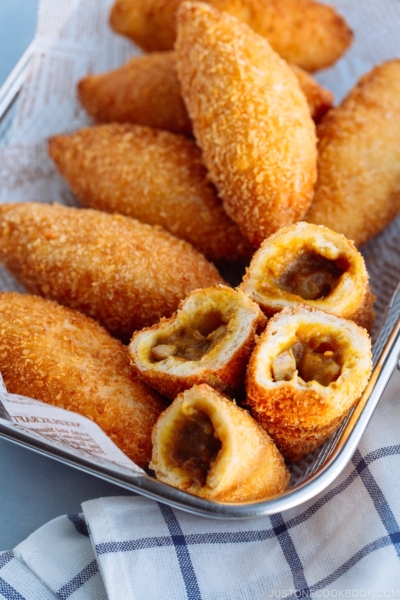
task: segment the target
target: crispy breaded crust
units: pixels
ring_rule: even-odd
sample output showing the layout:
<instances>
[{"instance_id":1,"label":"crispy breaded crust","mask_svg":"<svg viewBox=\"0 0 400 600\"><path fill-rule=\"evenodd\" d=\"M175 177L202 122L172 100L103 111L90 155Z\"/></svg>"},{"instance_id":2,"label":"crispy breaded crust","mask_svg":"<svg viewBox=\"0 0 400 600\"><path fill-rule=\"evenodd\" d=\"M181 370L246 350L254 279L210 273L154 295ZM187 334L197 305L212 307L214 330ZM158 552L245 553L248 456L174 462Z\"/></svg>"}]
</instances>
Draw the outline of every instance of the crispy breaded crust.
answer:
<instances>
[{"instance_id":1,"label":"crispy breaded crust","mask_svg":"<svg viewBox=\"0 0 400 600\"><path fill-rule=\"evenodd\" d=\"M81 102L90 115L98 122L108 122L135 123L179 133L186 134L191 132L191 124L187 111L180 93L180 87L176 72L176 64L174 52L155 52L148 55L132 58L122 67L106 73L86 76L78 83L78 93Z\"/></svg>"},{"instance_id":2,"label":"crispy breaded crust","mask_svg":"<svg viewBox=\"0 0 400 600\"><path fill-rule=\"evenodd\" d=\"M318 127L319 148L318 167L318 176L313 203L305 219L311 222L325 225L343 234L359 246L378 234L400 212L400 60L394 60L376 67L362 78L341 104L326 115Z\"/></svg>"},{"instance_id":3,"label":"crispy breaded crust","mask_svg":"<svg viewBox=\"0 0 400 600\"><path fill-rule=\"evenodd\" d=\"M318 83L310 74L300 67L294 65L290 65L297 79L309 105L311 116L316 123L318 123L327 111L332 108L334 100L334 96L332 92Z\"/></svg>"},{"instance_id":4,"label":"crispy breaded crust","mask_svg":"<svg viewBox=\"0 0 400 600\"><path fill-rule=\"evenodd\" d=\"M263 239L281 227L301 219L311 202L316 174L316 145L315 128L303 93L291 69L271 48L268 42L239 21L204 4L182 3L178 13L178 36L176 48L178 53L178 75L181 81L182 93L192 120L196 139L203 152L204 162L230 216L254 245L260 245Z\"/></svg>"},{"instance_id":5,"label":"crispy breaded crust","mask_svg":"<svg viewBox=\"0 0 400 600\"><path fill-rule=\"evenodd\" d=\"M188 244L159 229L120 215L111 215L97 211L34 203L0 205L0 260L29 291L82 311L98 320L113 334L127 341L134 330L158 321L159 317L172 315L181 300L193 289L223 282L214 266Z\"/></svg>"},{"instance_id":6,"label":"crispy breaded crust","mask_svg":"<svg viewBox=\"0 0 400 600\"><path fill-rule=\"evenodd\" d=\"M371 332L375 316L373 308L375 297L370 290L369 279L363 258L352 242L341 235L325 227L303 222L283 228L265 240L252 259L241 284L240 288L261 306L266 315L271 316L286 307L292 308L301 303L308 304L342 318L351 319L357 324ZM341 271L329 292L312 299L305 298L284 286L288 279L292 280L301 273L302 266L307 263L311 254L311 260L319 259L328 262L328 267L316 263L314 269L316 279L327 268L332 267ZM313 269L303 277L313 279Z\"/></svg>"},{"instance_id":7,"label":"crispy breaded crust","mask_svg":"<svg viewBox=\"0 0 400 600\"><path fill-rule=\"evenodd\" d=\"M113 338L96 322L82 314L38 297L10 292L0 294L0 370L9 392L34 398L83 415L97 423L122 451L137 464L143 467L147 465L151 456L151 432L154 424L165 406L156 392L140 381L130 369L127 348Z\"/></svg>"},{"instance_id":8,"label":"crispy breaded crust","mask_svg":"<svg viewBox=\"0 0 400 600\"><path fill-rule=\"evenodd\" d=\"M306 305L300 305L294 309L286 309L272 317L260 338L249 362L246 381L247 401L255 418L269 433L284 456L292 461L299 460L307 453L321 445L338 427L354 404L358 401L367 384L372 369L371 342L366 331L351 322ZM290 380L275 380L273 368L275 359L290 348L299 337L303 339L308 336L312 347L320 343L334 348L335 358L340 363L340 373L338 378L327 385L323 385L312 379L306 382L299 375L299 365Z\"/></svg>"},{"instance_id":9,"label":"crispy breaded crust","mask_svg":"<svg viewBox=\"0 0 400 600\"><path fill-rule=\"evenodd\" d=\"M110 25L115 31L128 37L144 50L150 52L161 50L169 50L173 48L176 35L176 28L175 24L176 12L182 0L116 0L112 8L110 15Z\"/></svg>"},{"instance_id":10,"label":"crispy breaded crust","mask_svg":"<svg viewBox=\"0 0 400 600\"><path fill-rule=\"evenodd\" d=\"M174 51L164 51L133 58L120 68L106 73L86 76L78 83L78 94L82 104L90 115L98 122L110 122L131 123L158 128L176 133L189 134L192 130L191 122L180 92L180 86L176 71L176 57ZM317 123L333 104L333 94L317 82L309 73L298 67L291 65L293 70L306 97L312 118Z\"/></svg>"},{"instance_id":11,"label":"crispy breaded crust","mask_svg":"<svg viewBox=\"0 0 400 600\"><path fill-rule=\"evenodd\" d=\"M373 327L375 322L376 313L374 309L374 305L376 298L375 294L373 294L368 283L367 291L364 298L364 302L362 304L352 317L351 320L371 333Z\"/></svg>"},{"instance_id":12,"label":"crispy breaded crust","mask_svg":"<svg viewBox=\"0 0 400 600\"><path fill-rule=\"evenodd\" d=\"M285 459L293 463L298 462L303 459L306 455L312 452L330 438L340 426L343 421L348 415L349 410L344 414L339 416L331 421L327 426L318 428L314 430L310 429L306 431L302 428L281 426L268 420L264 420L261 414L258 421L268 432L271 437L279 446L280 451ZM307 401L314 402L318 402L318 397L314 397L310 394Z\"/></svg>"},{"instance_id":13,"label":"crispy breaded crust","mask_svg":"<svg viewBox=\"0 0 400 600\"><path fill-rule=\"evenodd\" d=\"M222 392L233 394L242 391L247 363L255 344L255 336L266 326L266 319L256 303L251 300L240 290L236 290L223 286L193 291L181 304L175 315L133 335L129 348L132 367L143 380L169 398L174 399L177 394L197 384L205 383ZM201 331L205 337L218 329L221 325L227 328L221 340L200 358L184 359L177 353L158 361L153 358L152 351L160 344L174 344L174 339L180 331L179 340L186 337L189 348L202 343L202 339L191 335ZM168 340L159 342L164 338Z\"/></svg>"},{"instance_id":14,"label":"crispy breaded crust","mask_svg":"<svg viewBox=\"0 0 400 600\"><path fill-rule=\"evenodd\" d=\"M258 33L266 37L275 51L288 61L312 72L330 66L338 60L352 43L353 35L344 18L335 11L334 7L311 0L240 0L241 10L250 16L245 21ZM227 4L227 0L213 0L213 4L221 9Z\"/></svg>"},{"instance_id":15,"label":"crispy breaded crust","mask_svg":"<svg viewBox=\"0 0 400 600\"><path fill-rule=\"evenodd\" d=\"M153 430L153 451L151 467L155 469L157 478L164 482L204 498L221 501L237 502L270 497L284 491L289 484L289 474L282 458L271 439L246 411L240 408L232 401L204 384L192 388L179 395L168 409L160 417ZM188 432L192 431L197 418L208 417L206 428L214 430L214 437L220 440L221 448L210 465L204 482L199 480L194 471L201 464L202 456L207 453L203 439L197 447L195 439L185 439L185 425Z\"/></svg>"},{"instance_id":16,"label":"crispy breaded crust","mask_svg":"<svg viewBox=\"0 0 400 600\"><path fill-rule=\"evenodd\" d=\"M85 128L69 135L58 135L51 138L49 144L49 153L76 196L84 206L132 217L152 225L160 225L177 237L184 239L212 260L225 260L248 259L254 250L237 226L227 215L214 187L208 180L206 170L202 163L200 151L193 141L179 135L136 125L109 124Z\"/></svg>"},{"instance_id":17,"label":"crispy breaded crust","mask_svg":"<svg viewBox=\"0 0 400 600\"><path fill-rule=\"evenodd\" d=\"M351 44L353 35L345 20L331 7L312 0L204 0L209 4L222 11L226 11L245 23L268 40L275 51L287 60L309 71L325 68L335 62ZM176 13L183 0L116 0L110 15L110 22L115 31L129 37L146 51L168 50L173 47L176 36Z\"/></svg>"}]
</instances>

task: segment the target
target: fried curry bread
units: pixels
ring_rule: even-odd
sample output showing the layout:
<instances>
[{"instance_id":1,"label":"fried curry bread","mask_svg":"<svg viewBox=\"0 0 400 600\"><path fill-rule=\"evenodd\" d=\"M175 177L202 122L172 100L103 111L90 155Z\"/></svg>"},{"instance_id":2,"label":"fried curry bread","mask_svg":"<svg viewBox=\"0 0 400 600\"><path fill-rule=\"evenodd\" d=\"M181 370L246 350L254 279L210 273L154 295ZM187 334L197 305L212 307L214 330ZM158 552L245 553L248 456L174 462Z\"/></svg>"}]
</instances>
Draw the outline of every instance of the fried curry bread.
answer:
<instances>
[{"instance_id":1,"label":"fried curry bread","mask_svg":"<svg viewBox=\"0 0 400 600\"><path fill-rule=\"evenodd\" d=\"M130 368L127 348L111 336L98 323L78 312L36 296L9 292L0 294L0 323L1 337L0 370L6 386L9 392L26 396L81 414L98 424L122 451L139 466L144 467L148 464L152 453L151 435L152 429L165 404L160 396L137 378Z\"/></svg>"},{"instance_id":2,"label":"fried curry bread","mask_svg":"<svg viewBox=\"0 0 400 600\"><path fill-rule=\"evenodd\" d=\"M116 69L105 73L88 75L78 82L78 93L81 103L90 115L98 122L113 122L138 124L187 135L192 133L192 126L180 92L180 86L176 71L176 57L174 51L152 52L152 53L130 59L127 63ZM321 86L309 73L298 67L290 65L307 99L312 117L316 123L333 105L333 95L329 90Z\"/></svg>"},{"instance_id":3,"label":"fried curry bread","mask_svg":"<svg viewBox=\"0 0 400 600\"><path fill-rule=\"evenodd\" d=\"M181 135L137 125L112 123L81 129L71 134L53 136L49 143L49 152L59 171L66 180L74 194L85 207L126 215L148 224L161 226L177 237L184 239L211 260L248 260L253 253L254 249L225 211L215 188L209 180L201 159L201 152L194 142Z\"/></svg>"},{"instance_id":4,"label":"fried curry bread","mask_svg":"<svg viewBox=\"0 0 400 600\"><path fill-rule=\"evenodd\" d=\"M265 498L281 493L287 488L289 481L289 473L275 445L267 434L252 418L248 412L239 407L229 398L205 384L195 386L179 395L172 404L160 417L153 430L153 452L151 466L159 480L201 497L214 500L235 502Z\"/></svg>"},{"instance_id":5,"label":"fried curry bread","mask_svg":"<svg viewBox=\"0 0 400 600\"><path fill-rule=\"evenodd\" d=\"M373 68L369 73L365 74L340 105L329 112L318 125L318 176L313 203L304 220L324 225L343 234L359 247L381 232L400 213L400 147L398 143L400 132L400 60L393 60Z\"/></svg>"},{"instance_id":6,"label":"fried curry bread","mask_svg":"<svg viewBox=\"0 0 400 600\"><path fill-rule=\"evenodd\" d=\"M343 17L331 6L311 0L208 0L207 3L219 10L229 13L249 26L255 31L266 38L277 53L287 60L309 71L325 68L335 63L352 43L353 34ZM176 37L176 13L183 0L116 0L110 13L110 23L115 31L127 36L147 52L173 49Z\"/></svg>"},{"instance_id":7,"label":"fried curry bread","mask_svg":"<svg viewBox=\"0 0 400 600\"><path fill-rule=\"evenodd\" d=\"M240 288L261 306L266 315L271 316L286 307L293 308L299 304L305 303L340 317L352 320L371 332L375 315L373 308L375 297L370 290L369 279L363 258L352 242L341 235L325 227L303 222L300 222L280 230L265 240L252 259L241 284Z\"/></svg>"},{"instance_id":8,"label":"fried curry bread","mask_svg":"<svg viewBox=\"0 0 400 600\"><path fill-rule=\"evenodd\" d=\"M170 316L191 290L223 282L216 268L187 243L162 230L120 215L111 215L99 211L36 203L18 203L0 205L0 260L8 269L29 291L81 311L98 320L115 336L128 341L133 331L158 321L161 316Z\"/></svg>"},{"instance_id":9,"label":"fried curry bread","mask_svg":"<svg viewBox=\"0 0 400 600\"><path fill-rule=\"evenodd\" d=\"M135 370L144 381L171 399L175 398L178 393L200 383L206 383L223 392L236 393L243 388L246 365L255 344L255 336L265 327L266 319L256 303L251 300L241 291L222 286L193 291L182 303L177 313L169 319L164 319L150 328L144 329L134 334L129 347L132 365Z\"/></svg>"},{"instance_id":10,"label":"fried curry bread","mask_svg":"<svg viewBox=\"0 0 400 600\"><path fill-rule=\"evenodd\" d=\"M228 214L238 225L244 235L256 246L281 227L300 220L310 206L316 174L316 139L315 128L305 97L293 72L284 60L273 51L268 42L240 21L205 4L185 2L180 7L178 14L177 62L182 94L193 124L193 130L211 179L216 186Z\"/></svg>"},{"instance_id":11,"label":"fried curry bread","mask_svg":"<svg viewBox=\"0 0 400 600\"><path fill-rule=\"evenodd\" d=\"M371 341L366 331L350 321L306 305L300 305L293 309L285 309L271 318L254 351L249 362L246 382L247 402L254 417L268 432L285 458L295 462L319 446L334 433L348 413L360 398L368 382L372 370Z\"/></svg>"}]
</instances>

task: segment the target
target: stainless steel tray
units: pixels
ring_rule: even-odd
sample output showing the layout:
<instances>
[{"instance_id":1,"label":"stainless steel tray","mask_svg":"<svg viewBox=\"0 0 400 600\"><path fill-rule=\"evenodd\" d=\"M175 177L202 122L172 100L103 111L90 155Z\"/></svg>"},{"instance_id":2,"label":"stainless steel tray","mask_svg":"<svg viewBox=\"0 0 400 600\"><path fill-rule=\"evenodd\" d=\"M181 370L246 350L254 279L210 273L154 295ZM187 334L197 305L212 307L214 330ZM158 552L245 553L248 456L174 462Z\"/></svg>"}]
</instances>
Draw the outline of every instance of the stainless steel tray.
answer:
<instances>
[{"instance_id":1,"label":"stainless steel tray","mask_svg":"<svg viewBox=\"0 0 400 600\"><path fill-rule=\"evenodd\" d=\"M334 436L322 447L291 468L291 480L289 489L283 494L266 500L241 503L223 503L204 500L166 485L147 475L125 475L117 471L110 462L110 467L93 463L88 460L76 457L72 458L68 453L19 431L11 431L0 423L0 436L13 442L127 489L194 514L215 518L240 519L275 514L297 506L311 499L322 491L339 476L351 458L362 436L392 374L397 365L400 352L400 292L398 288L389 307L383 327L374 345L373 354L374 371L368 386L359 403ZM33 51L31 44L0 91L0 147L7 146L8 131L12 122L18 97L22 88L27 67ZM14 286L10 279L10 287L4 287L10 289Z\"/></svg>"}]
</instances>

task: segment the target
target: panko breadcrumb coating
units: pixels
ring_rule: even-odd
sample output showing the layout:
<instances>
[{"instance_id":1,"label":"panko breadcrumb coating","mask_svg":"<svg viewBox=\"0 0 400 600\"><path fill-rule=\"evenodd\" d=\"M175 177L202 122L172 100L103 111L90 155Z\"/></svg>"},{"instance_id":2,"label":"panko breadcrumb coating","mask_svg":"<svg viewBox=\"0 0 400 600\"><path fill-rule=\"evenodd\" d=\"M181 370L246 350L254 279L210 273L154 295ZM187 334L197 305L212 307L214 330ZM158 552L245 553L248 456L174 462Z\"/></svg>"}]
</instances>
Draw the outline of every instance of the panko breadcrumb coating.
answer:
<instances>
[{"instance_id":1,"label":"panko breadcrumb coating","mask_svg":"<svg viewBox=\"0 0 400 600\"><path fill-rule=\"evenodd\" d=\"M318 83L316 79L306 71L295 65L289 65L293 71L304 94L308 103L312 119L317 123L322 119L326 112L332 108L334 100L334 96L332 92Z\"/></svg>"},{"instance_id":2,"label":"panko breadcrumb coating","mask_svg":"<svg viewBox=\"0 0 400 600\"><path fill-rule=\"evenodd\" d=\"M261 306L267 316L271 316L286 307L294 307L302 303L310 305L345 319L350 319L371 332L375 316L373 305L375 298L370 289L369 278L363 258L352 242L341 235L325 227L303 222L280 229L280 230L265 240L252 259L240 287L246 293Z\"/></svg>"},{"instance_id":3,"label":"panko breadcrumb coating","mask_svg":"<svg viewBox=\"0 0 400 600\"><path fill-rule=\"evenodd\" d=\"M75 195L84 206L132 217L152 225L160 225L177 237L184 239L212 260L248 259L254 250L237 226L227 215L214 187L207 177L207 173L202 163L200 151L194 142L180 135L131 124L105 124L82 129L70 135L56 135L49 140L49 152L62 175L67 181Z\"/></svg>"},{"instance_id":4,"label":"panko breadcrumb coating","mask_svg":"<svg viewBox=\"0 0 400 600\"><path fill-rule=\"evenodd\" d=\"M129 367L128 350L119 341L114 339L96 322L80 313L39 297L11 292L0 294L0 371L9 392L26 396L82 414L98 424L122 451L139 466L146 467L151 457L151 434L153 426L165 406L156 392L137 379Z\"/></svg>"},{"instance_id":5,"label":"panko breadcrumb coating","mask_svg":"<svg viewBox=\"0 0 400 600\"><path fill-rule=\"evenodd\" d=\"M202 150L204 162L224 204L226 211L252 243L257 246L267 237L283 226L300 220L310 206L316 174L316 134L305 97L291 69L271 48L267 41L230 15L220 12L202 3L184 2L178 12L178 35L176 47L178 56L178 70L183 96L193 123L195 137Z\"/></svg>"},{"instance_id":6,"label":"panko breadcrumb coating","mask_svg":"<svg viewBox=\"0 0 400 600\"><path fill-rule=\"evenodd\" d=\"M176 71L176 56L174 51L164 51L133 58L120 68L101 74L91 74L82 79L78 85L78 92L81 103L96 122L110 122L133 123L158 128L176 133L189 134L193 128L180 92L180 86ZM306 97L312 117L317 123L333 103L333 94L317 82L309 73L298 67L291 65L293 70Z\"/></svg>"},{"instance_id":7,"label":"panko breadcrumb coating","mask_svg":"<svg viewBox=\"0 0 400 600\"><path fill-rule=\"evenodd\" d=\"M111 10L109 20L112 29L116 32L126 36L132 40L141 48L147 52L152 52L160 50L171 50L174 45L176 33L176 12L182 0L116 0Z\"/></svg>"},{"instance_id":8,"label":"panko breadcrumb coating","mask_svg":"<svg viewBox=\"0 0 400 600\"><path fill-rule=\"evenodd\" d=\"M161 393L172 399L179 393L197 384L206 383L217 390L230 394L235 394L244 390L244 380L247 363L255 344L255 336L266 326L266 319L258 305L240 290L234 290L225 286L193 290L181 304L176 314L134 334L129 347L131 362L134 369L143 380Z\"/></svg>"},{"instance_id":9,"label":"panko breadcrumb coating","mask_svg":"<svg viewBox=\"0 0 400 600\"><path fill-rule=\"evenodd\" d=\"M296 461L322 444L337 429L352 407L360 398L368 382L372 370L371 341L366 331L352 322L309 306L300 305L294 309L286 308L272 317L260 338L249 362L246 381L247 401L255 418L268 432L285 458Z\"/></svg>"},{"instance_id":10,"label":"panko breadcrumb coating","mask_svg":"<svg viewBox=\"0 0 400 600\"><path fill-rule=\"evenodd\" d=\"M164 482L201 497L214 500L236 502L266 498L281 493L287 488L290 476L282 457L269 436L252 418L244 409L240 408L229 398L224 396L205 384L195 386L179 395L172 404L159 418L153 430L153 452L151 466L155 471L157 478Z\"/></svg>"},{"instance_id":11,"label":"panko breadcrumb coating","mask_svg":"<svg viewBox=\"0 0 400 600\"><path fill-rule=\"evenodd\" d=\"M318 176L313 203L305 219L310 222L324 225L343 234L359 246L378 234L400 212L400 60L393 60L376 67L362 78L341 104L326 115L318 127L319 148L318 163Z\"/></svg>"},{"instance_id":12,"label":"panko breadcrumb coating","mask_svg":"<svg viewBox=\"0 0 400 600\"><path fill-rule=\"evenodd\" d=\"M287 60L309 71L314 71L332 65L346 50L351 44L353 35L345 20L330 6L311 0L205 0L219 10L227 12L244 22L261 35L266 38L277 53ZM110 23L115 31L129 37L143 49L147 51L166 50L173 48L176 36L176 13L183 0L116 0L110 15Z\"/></svg>"},{"instance_id":13,"label":"panko breadcrumb coating","mask_svg":"<svg viewBox=\"0 0 400 600\"><path fill-rule=\"evenodd\" d=\"M186 134L191 133L191 124L187 111L180 93L180 87L176 72L176 60L173 52L155 52L150 54L130 59L126 64L119 68L103 74L94 74L86 76L78 83L78 92L81 103L92 117L99 122L135 123L179 133Z\"/></svg>"},{"instance_id":14,"label":"panko breadcrumb coating","mask_svg":"<svg viewBox=\"0 0 400 600\"><path fill-rule=\"evenodd\" d=\"M170 316L177 308L180 301L193 289L223 283L218 271L187 243L162 230L119 215L111 215L98 211L35 203L19 203L0 205L0 260L29 291L81 311L101 322L110 332L124 340L129 340L133 331L158 321L161 316Z\"/></svg>"}]
</instances>

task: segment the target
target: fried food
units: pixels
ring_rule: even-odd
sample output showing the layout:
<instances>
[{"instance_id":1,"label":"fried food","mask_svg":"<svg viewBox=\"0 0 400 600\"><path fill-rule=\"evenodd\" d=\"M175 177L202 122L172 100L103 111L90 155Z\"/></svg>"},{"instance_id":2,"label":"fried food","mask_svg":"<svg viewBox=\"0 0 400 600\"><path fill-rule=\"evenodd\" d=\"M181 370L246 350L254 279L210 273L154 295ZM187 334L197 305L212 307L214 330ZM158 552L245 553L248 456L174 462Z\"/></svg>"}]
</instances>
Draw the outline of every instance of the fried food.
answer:
<instances>
[{"instance_id":1,"label":"fried food","mask_svg":"<svg viewBox=\"0 0 400 600\"><path fill-rule=\"evenodd\" d=\"M328 113L318 127L319 148L318 167L318 179L313 203L305 219L313 223L322 224L343 234L359 246L378 234L400 212L400 60L394 60L380 65L364 76L339 106Z\"/></svg>"},{"instance_id":2,"label":"fried food","mask_svg":"<svg viewBox=\"0 0 400 600\"><path fill-rule=\"evenodd\" d=\"M212 260L223 260L248 259L254 250L237 226L227 215L214 187L208 180L206 170L202 163L200 151L193 141L172 133L129 124L106 124L83 129L69 135L56 135L49 140L49 152L62 175L67 181L75 195L84 206L132 217L152 225L160 225L176 236L187 241Z\"/></svg>"},{"instance_id":3,"label":"fried food","mask_svg":"<svg viewBox=\"0 0 400 600\"><path fill-rule=\"evenodd\" d=\"M176 11L183 0L116 0L111 10L109 20L111 26L114 31L126 36L132 40L141 48L147 52L151 52L161 50L171 50L174 45L176 34Z\"/></svg>"},{"instance_id":4,"label":"fried food","mask_svg":"<svg viewBox=\"0 0 400 600\"><path fill-rule=\"evenodd\" d=\"M149 388L137 378L130 368L127 348L113 338L96 322L80 313L35 296L10 292L0 294L0 323L1 337L0 370L9 393L19 394L79 413L96 422L123 452L138 465L144 467L150 460L152 447L151 440L152 429L159 415L165 408L165 404L155 391Z\"/></svg>"},{"instance_id":5,"label":"fried food","mask_svg":"<svg viewBox=\"0 0 400 600\"><path fill-rule=\"evenodd\" d=\"M239 226L242 232L256 246L281 227L300 220L310 206L316 174L316 141L315 128L305 98L293 73L286 63L272 50L267 41L233 17L200 3L183 3L178 12L178 36L177 40L178 70L183 97L192 120L195 137L203 153L203 160L224 204L227 213Z\"/></svg>"},{"instance_id":6,"label":"fried food","mask_svg":"<svg viewBox=\"0 0 400 600\"><path fill-rule=\"evenodd\" d=\"M253 257L241 284L240 288L259 304L265 313L270 316L286 307L293 308L301 303L305 303L340 317L351 320L370 331L374 322L373 305L375 298L370 289L368 275L362 255L358 252L353 243L340 234L321 226L301 222L282 229L265 240Z\"/></svg>"},{"instance_id":7,"label":"fried food","mask_svg":"<svg viewBox=\"0 0 400 600\"><path fill-rule=\"evenodd\" d=\"M191 124L187 111L180 93L180 87L176 72L176 64L174 52L155 52L148 55L133 58L121 67L107 73L90 75L82 79L78 85L78 92L81 103L92 117L99 122L110 122L135 123L178 133L187 134L191 132Z\"/></svg>"},{"instance_id":8,"label":"fried food","mask_svg":"<svg viewBox=\"0 0 400 600\"><path fill-rule=\"evenodd\" d=\"M133 123L158 128L176 133L189 134L193 128L180 92L180 86L176 71L176 57L173 51L164 51L133 58L120 68L106 73L87 76L78 83L78 92L80 101L90 115L98 122L110 122ZM333 94L322 86L308 73L297 67L291 66L307 99L312 117L317 123L333 103Z\"/></svg>"},{"instance_id":9,"label":"fried food","mask_svg":"<svg viewBox=\"0 0 400 600\"><path fill-rule=\"evenodd\" d=\"M171 399L175 398L178 393L200 383L206 383L220 391L232 394L243 388L246 365L255 344L255 334L265 327L266 319L257 305L241 291L222 286L193 291L182 303L177 313L169 319L163 319L151 328L141 330L134 335L129 346L132 366L141 378L150 385Z\"/></svg>"},{"instance_id":10,"label":"fried food","mask_svg":"<svg viewBox=\"0 0 400 600\"><path fill-rule=\"evenodd\" d=\"M351 44L353 35L345 20L331 7L312 0L206 0L207 3L222 11L226 11L249 26L259 34L266 38L277 53L287 60L309 71L313 71L328 67L338 60ZM167 50L173 48L176 36L176 13L183 0L116 0L110 15L110 23L115 31L127 36L146 51Z\"/></svg>"},{"instance_id":11,"label":"fried food","mask_svg":"<svg viewBox=\"0 0 400 600\"><path fill-rule=\"evenodd\" d=\"M332 92L318 83L308 72L294 65L290 65L306 98L312 119L317 123L322 119L326 112L332 108L334 100L334 96Z\"/></svg>"},{"instance_id":12,"label":"fried food","mask_svg":"<svg viewBox=\"0 0 400 600\"><path fill-rule=\"evenodd\" d=\"M157 478L164 482L201 497L214 500L236 502L270 497L284 491L289 484L289 475L282 458L271 439L246 411L240 408L233 402L205 384L194 387L179 395L172 404L160 417L153 431L153 452L151 466L155 471Z\"/></svg>"},{"instance_id":13,"label":"fried food","mask_svg":"<svg viewBox=\"0 0 400 600\"><path fill-rule=\"evenodd\" d=\"M120 215L111 215L97 211L34 203L0 205L0 260L29 291L82 311L100 321L110 332L128 341L133 331L158 321L161 316L170 316L177 308L180 302L191 290L223 282L217 270L187 243L161 230Z\"/></svg>"},{"instance_id":14,"label":"fried food","mask_svg":"<svg viewBox=\"0 0 400 600\"><path fill-rule=\"evenodd\" d=\"M294 309L285 309L270 320L249 361L246 387L248 396L247 401L255 418L268 432L285 458L296 461L322 444L338 428L350 409L359 399L367 384L372 368L371 343L367 332L353 323L309 306L300 305Z\"/></svg>"}]
</instances>

